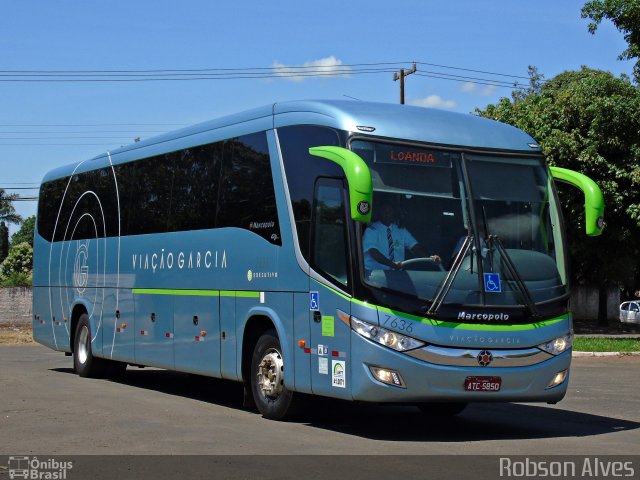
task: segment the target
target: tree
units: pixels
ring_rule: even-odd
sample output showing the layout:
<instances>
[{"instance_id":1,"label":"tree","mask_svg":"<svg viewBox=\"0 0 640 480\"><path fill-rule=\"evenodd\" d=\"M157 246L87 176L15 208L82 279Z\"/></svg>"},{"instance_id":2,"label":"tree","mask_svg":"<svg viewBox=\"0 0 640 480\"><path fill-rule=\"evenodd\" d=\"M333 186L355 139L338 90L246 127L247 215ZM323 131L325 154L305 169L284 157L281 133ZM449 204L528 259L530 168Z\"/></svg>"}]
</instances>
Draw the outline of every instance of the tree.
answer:
<instances>
[{"instance_id":1,"label":"tree","mask_svg":"<svg viewBox=\"0 0 640 480\"><path fill-rule=\"evenodd\" d=\"M22 217L16 213L12 202L18 198L18 194L8 194L2 189L0 189L0 221L3 221L7 223L18 224L22 223Z\"/></svg>"},{"instance_id":2,"label":"tree","mask_svg":"<svg viewBox=\"0 0 640 480\"><path fill-rule=\"evenodd\" d=\"M515 86L517 88L512 91L512 101L517 102L523 100L530 95L540 93L544 79L544 75L539 73L537 67L529 65L528 68L529 82L529 86L525 88L519 86L517 82Z\"/></svg>"},{"instance_id":3,"label":"tree","mask_svg":"<svg viewBox=\"0 0 640 480\"><path fill-rule=\"evenodd\" d=\"M490 105L478 114L514 125L526 131L537 139L551 164L579 171L594 179L602 189L605 197L605 217L607 225L602 236L591 239L584 239L583 197L574 189L561 187L561 198L568 231L573 278L577 283L597 285L600 289L601 299L609 284L624 285L633 292L640 270L640 90L626 78L616 78L611 73L584 68L579 71L564 72L542 85L539 91L516 101L503 98L495 105ZM602 305L599 314L601 320L606 320L606 305Z\"/></svg>"},{"instance_id":4,"label":"tree","mask_svg":"<svg viewBox=\"0 0 640 480\"><path fill-rule=\"evenodd\" d=\"M16 213L12 202L17 198L17 194L8 194L2 189L0 189L0 263L7 257L9 248L8 235L8 230L6 223L18 224L22 222L22 217Z\"/></svg>"},{"instance_id":5,"label":"tree","mask_svg":"<svg viewBox=\"0 0 640 480\"><path fill-rule=\"evenodd\" d=\"M0 264L7 257L9 249L9 231L4 221L0 221Z\"/></svg>"},{"instance_id":6,"label":"tree","mask_svg":"<svg viewBox=\"0 0 640 480\"><path fill-rule=\"evenodd\" d=\"M0 284L3 286L31 286L31 275L33 264L33 249L27 241L13 246L10 250L9 254L0 267Z\"/></svg>"},{"instance_id":7,"label":"tree","mask_svg":"<svg viewBox=\"0 0 640 480\"><path fill-rule=\"evenodd\" d=\"M637 0L594 0L586 2L581 11L582 18L588 18L592 20L588 27L590 33L594 34L604 18L611 20L617 29L623 33L628 46L618 57L621 60L629 60L638 59L635 64L634 69L635 82L640 83L640 2Z\"/></svg>"},{"instance_id":8,"label":"tree","mask_svg":"<svg viewBox=\"0 0 640 480\"><path fill-rule=\"evenodd\" d=\"M35 216L31 216L26 218L22 224L20 229L12 235L10 245L11 247L20 243L27 242L33 247L35 224Z\"/></svg>"}]
</instances>

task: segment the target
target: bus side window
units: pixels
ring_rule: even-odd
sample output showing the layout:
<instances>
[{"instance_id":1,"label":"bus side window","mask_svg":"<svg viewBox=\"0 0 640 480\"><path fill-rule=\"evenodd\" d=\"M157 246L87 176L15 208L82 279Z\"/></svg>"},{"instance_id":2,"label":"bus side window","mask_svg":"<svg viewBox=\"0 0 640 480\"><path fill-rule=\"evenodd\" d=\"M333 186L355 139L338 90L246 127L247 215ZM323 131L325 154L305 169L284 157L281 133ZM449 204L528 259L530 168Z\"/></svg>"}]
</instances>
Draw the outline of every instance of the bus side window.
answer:
<instances>
[{"instance_id":1,"label":"bus side window","mask_svg":"<svg viewBox=\"0 0 640 480\"><path fill-rule=\"evenodd\" d=\"M220 181L216 223L216 228L234 227L246 229L264 238L273 244L282 245L276 202L267 141L265 131L254 134L242 136L225 142Z\"/></svg>"},{"instance_id":2,"label":"bus side window","mask_svg":"<svg viewBox=\"0 0 640 480\"><path fill-rule=\"evenodd\" d=\"M313 213L312 230L312 265L322 272L327 274L342 286L348 286L348 267L345 207L345 193L342 180L323 178L319 178L316 184Z\"/></svg>"}]
</instances>

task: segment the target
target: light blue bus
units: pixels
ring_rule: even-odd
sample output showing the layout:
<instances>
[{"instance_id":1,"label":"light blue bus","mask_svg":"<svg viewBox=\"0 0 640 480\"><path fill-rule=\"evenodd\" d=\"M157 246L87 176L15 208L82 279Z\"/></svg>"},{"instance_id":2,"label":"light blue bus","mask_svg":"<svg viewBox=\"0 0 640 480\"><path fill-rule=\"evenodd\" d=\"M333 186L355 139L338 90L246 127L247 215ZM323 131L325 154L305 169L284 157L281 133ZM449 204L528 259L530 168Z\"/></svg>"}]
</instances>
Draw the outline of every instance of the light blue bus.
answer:
<instances>
[{"instance_id":1,"label":"light blue bus","mask_svg":"<svg viewBox=\"0 0 640 480\"><path fill-rule=\"evenodd\" d=\"M215 120L144 141L47 173L41 186L34 249L34 338L40 343L73 356L75 371L85 377L122 373L127 365L150 366L244 382L246 400L268 418L281 419L296 411L307 394L357 401L415 404L427 413L457 414L470 402L558 402L566 393L571 356L572 322L568 307L567 252L554 178L581 188L585 196L585 226L588 236L601 233L603 202L598 185L577 172L547 166L536 141L517 128L474 116L415 107L350 101L303 101L280 103Z\"/></svg>"}]
</instances>

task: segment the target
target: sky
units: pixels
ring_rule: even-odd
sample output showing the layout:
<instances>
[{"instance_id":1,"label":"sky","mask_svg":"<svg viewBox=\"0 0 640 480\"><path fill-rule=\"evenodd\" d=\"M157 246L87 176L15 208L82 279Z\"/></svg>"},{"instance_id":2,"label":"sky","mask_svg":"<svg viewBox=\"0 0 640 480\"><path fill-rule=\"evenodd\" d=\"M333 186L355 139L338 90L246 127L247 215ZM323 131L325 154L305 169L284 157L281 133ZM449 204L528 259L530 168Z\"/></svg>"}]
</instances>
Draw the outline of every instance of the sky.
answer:
<instances>
[{"instance_id":1,"label":"sky","mask_svg":"<svg viewBox=\"0 0 640 480\"><path fill-rule=\"evenodd\" d=\"M616 60L626 46L622 35L606 20L594 36L587 32L588 20L579 16L584 1L564 0L463 0L369 1L235 0L112 0L105 2L86 0L0 0L0 188L29 199L37 196L36 188L47 171L62 165L78 162L129 143L209 119L279 101L306 99L346 99L399 103L399 82L393 80L393 73L417 65L417 72L406 77L406 104L470 113L511 94L515 82L526 85L529 64L549 79L566 70L575 70L584 65L619 75L632 73L632 63ZM35 214L37 201L15 201L16 211L24 217Z\"/></svg>"}]
</instances>

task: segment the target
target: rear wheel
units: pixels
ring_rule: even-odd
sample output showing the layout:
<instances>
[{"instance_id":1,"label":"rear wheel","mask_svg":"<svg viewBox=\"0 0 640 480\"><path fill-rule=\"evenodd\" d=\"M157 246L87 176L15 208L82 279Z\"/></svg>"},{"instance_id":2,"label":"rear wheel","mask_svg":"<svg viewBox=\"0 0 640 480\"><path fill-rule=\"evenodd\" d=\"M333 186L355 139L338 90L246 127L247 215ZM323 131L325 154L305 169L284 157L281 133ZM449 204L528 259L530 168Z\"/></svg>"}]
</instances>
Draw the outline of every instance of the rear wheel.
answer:
<instances>
[{"instance_id":1,"label":"rear wheel","mask_svg":"<svg viewBox=\"0 0 640 480\"><path fill-rule=\"evenodd\" d=\"M74 368L77 374L82 377L100 377L104 375L106 371L107 363L102 359L94 357L92 353L91 336L90 322L87 313L81 315L76 328L73 356L74 364Z\"/></svg>"},{"instance_id":2,"label":"rear wheel","mask_svg":"<svg viewBox=\"0 0 640 480\"><path fill-rule=\"evenodd\" d=\"M467 407L468 403L452 403L435 402L431 403L423 403L416 405L422 412L423 414L435 417L446 417L458 415L460 413Z\"/></svg>"},{"instance_id":3,"label":"rear wheel","mask_svg":"<svg viewBox=\"0 0 640 480\"><path fill-rule=\"evenodd\" d=\"M258 340L252 354L250 380L251 390L255 404L261 414L266 418L276 420L281 420L291 416L294 412L298 400L294 392L290 391L284 384L284 372L285 366L280 343L275 330L268 330Z\"/></svg>"}]
</instances>

